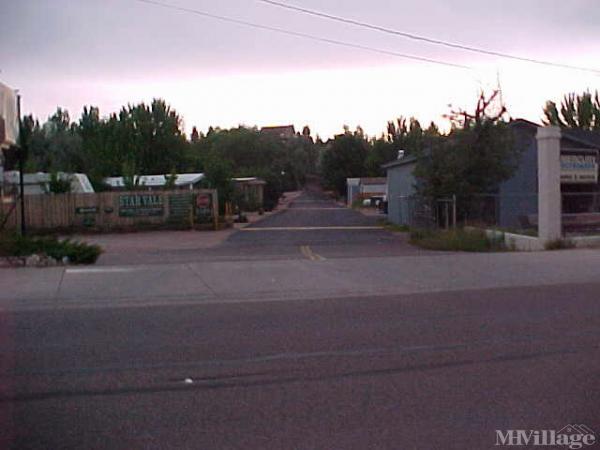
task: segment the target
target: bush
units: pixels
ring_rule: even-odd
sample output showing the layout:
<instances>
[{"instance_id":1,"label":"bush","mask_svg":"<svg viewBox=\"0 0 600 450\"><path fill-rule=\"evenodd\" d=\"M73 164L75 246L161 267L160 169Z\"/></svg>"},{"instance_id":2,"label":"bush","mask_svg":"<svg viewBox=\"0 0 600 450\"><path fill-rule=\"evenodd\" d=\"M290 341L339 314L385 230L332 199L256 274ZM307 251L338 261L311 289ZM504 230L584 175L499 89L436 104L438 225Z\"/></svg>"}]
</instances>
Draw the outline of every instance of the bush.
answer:
<instances>
[{"instance_id":1,"label":"bush","mask_svg":"<svg viewBox=\"0 0 600 450\"><path fill-rule=\"evenodd\" d=\"M26 257L35 254L42 254L60 261L66 256L72 264L94 264L102 252L102 250L100 246L69 240L59 240L53 237L30 237L13 234L0 236L0 256L11 257Z\"/></svg>"},{"instance_id":2,"label":"bush","mask_svg":"<svg viewBox=\"0 0 600 450\"><path fill-rule=\"evenodd\" d=\"M71 185L72 179L68 176L64 178L60 177L57 173L53 172L50 176L50 180L48 185L48 189L50 193L60 194L65 193L70 193L72 188Z\"/></svg>"},{"instance_id":3,"label":"bush","mask_svg":"<svg viewBox=\"0 0 600 450\"><path fill-rule=\"evenodd\" d=\"M396 224L387 220L378 220L378 224L382 226L387 230L393 232L399 232L406 233L411 231L411 229L409 225L405 224Z\"/></svg>"},{"instance_id":4,"label":"bush","mask_svg":"<svg viewBox=\"0 0 600 450\"><path fill-rule=\"evenodd\" d=\"M418 229L412 231L410 235L411 243L425 249L447 251L484 252L506 250L504 245L503 240L489 238L483 231L479 230L466 231L462 229L450 230L428 230Z\"/></svg>"},{"instance_id":5,"label":"bush","mask_svg":"<svg viewBox=\"0 0 600 450\"><path fill-rule=\"evenodd\" d=\"M555 239L557 240L548 241L545 245L545 249L548 250L559 250L575 248L575 244L572 240L564 239Z\"/></svg>"},{"instance_id":6,"label":"bush","mask_svg":"<svg viewBox=\"0 0 600 450\"><path fill-rule=\"evenodd\" d=\"M407 233L411 231L410 226L406 224L401 224L401 225L389 223L385 225L386 229L393 232L398 232Z\"/></svg>"},{"instance_id":7,"label":"bush","mask_svg":"<svg viewBox=\"0 0 600 450\"><path fill-rule=\"evenodd\" d=\"M415 243L430 238L434 237L435 233L431 230L427 229L413 229L410 233L410 238L411 242Z\"/></svg>"}]
</instances>

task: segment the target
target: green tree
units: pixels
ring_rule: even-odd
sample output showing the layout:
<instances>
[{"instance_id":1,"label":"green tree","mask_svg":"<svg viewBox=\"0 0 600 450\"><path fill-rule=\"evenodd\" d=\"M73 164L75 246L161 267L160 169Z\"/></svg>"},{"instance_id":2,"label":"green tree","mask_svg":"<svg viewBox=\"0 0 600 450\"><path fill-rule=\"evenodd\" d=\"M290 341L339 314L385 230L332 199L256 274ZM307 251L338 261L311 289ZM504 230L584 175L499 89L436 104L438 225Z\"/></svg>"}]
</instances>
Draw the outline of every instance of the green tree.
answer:
<instances>
[{"instance_id":1,"label":"green tree","mask_svg":"<svg viewBox=\"0 0 600 450\"><path fill-rule=\"evenodd\" d=\"M588 130L600 130L600 98L598 90L594 95L589 91L579 95L573 93L565 95L561 103L560 112L555 102L548 101L544 108L545 124L568 128Z\"/></svg>"},{"instance_id":2,"label":"green tree","mask_svg":"<svg viewBox=\"0 0 600 450\"><path fill-rule=\"evenodd\" d=\"M123 162L121 171L123 179L124 188L128 191L133 191L137 190L142 186L139 175L136 169L135 162L131 159L130 159Z\"/></svg>"},{"instance_id":3,"label":"green tree","mask_svg":"<svg viewBox=\"0 0 600 450\"><path fill-rule=\"evenodd\" d=\"M393 143L383 137L373 141L367 157L365 161L365 175L371 177L385 176L385 171L381 166L397 158L397 151Z\"/></svg>"},{"instance_id":4,"label":"green tree","mask_svg":"<svg viewBox=\"0 0 600 450\"><path fill-rule=\"evenodd\" d=\"M217 189L219 201L220 214L223 214L225 210L225 204L232 201L234 195L233 172L232 167L230 162L217 152L211 152L206 159L204 173L205 177L204 184L206 188Z\"/></svg>"},{"instance_id":5,"label":"green tree","mask_svg":"<svg viewBox=\"0 0 600 450\"><path fill-rule=\"evenodd\" d=\"M70 193L72 189L71 182L71 177L66 176L62 177L56 172L51 172L50 179L48 185L48 192L58 194L66 193Z\"/></svg>"},{"instance_id":6,"label":"green tree","mask_svg":"<svg viewBox=\"0 0 600 450\"><path fill-rule=\"evenodd\" d=\"M366 175L366 168L365 164L369 151L369 144L364 135L359 132L353 134L347 129L344 134L337 135L334 140L329 143L322 156L321 167L321 175L326 187L334 190L339 195L344 195L346 188L346 179L350 177L360 177Z\"/></svg>"},{"instance_id":7,"label":"green tree","mask_svg":"<svg viewBox=\"0 0 600 450\"><path fill-rule=\"evenodd\" d=\"M47 171L84 172L86 169L86 162L81 150L81 139L76 130L75 125L71 123L68 111L57 107L57 110L43 126L43 132L47 142L47 153L43 170Z\"/></svg>"},{"instance_id":8,"label":"green tree","mask_svg":"<svg viewBox=\"0 0 600 450\"><path fill-rule=\"evenodd\" d=\"M165 179L166 181L164 189L167 190L174 190L176 187L176 183L178 176L174 168L169 174L165 174Z\"/></svg>"},{"instance_id":9,"label":"green tree","mask_svg":"<svg viewBox=\"0 0 600 450\"><path fill-rule=\"evenodd\" d=\"M126 153L134 158L136 165L142 174L154 174L167 173L174 167L179 169L185 166L185 153L187 142L181 128L181 119L177 113L168 106L164 100L156 99L149 106L143 103L125 108L121 112L119 118L120 123L122 144Z\"/></svg>"},{"instance_id":10,"label":"green tree","mask_svg":"<svg viewBox=\"0 0 600 450\"><path fill-rule=\"evenodd\" d=\"M200 140L201 136L196 127L194 126L192 130L191 136L190 139L192 143L194 143Z\"/></svg>"},{"instance_id":11,"label":"green tree","mask_svg":"<svg viewBox=\"0 0 600 450\"><path fill-rule=\"evenodd\" d=\"M487 98L482 92L474 114L463 111L451 113L452 130L447 137L439 137L431 140L427 152L420 153L415 172L418 182L417 186L420 194L432 198L436 198L454 195L464 196L479 193L493 193L501 182L509 178L517 167L520 154L513 144L511 132L506 121L502 118L506 111L503 105L494 104L497 100L498 93L494 92Z\"/></svg>"}]
</instances>

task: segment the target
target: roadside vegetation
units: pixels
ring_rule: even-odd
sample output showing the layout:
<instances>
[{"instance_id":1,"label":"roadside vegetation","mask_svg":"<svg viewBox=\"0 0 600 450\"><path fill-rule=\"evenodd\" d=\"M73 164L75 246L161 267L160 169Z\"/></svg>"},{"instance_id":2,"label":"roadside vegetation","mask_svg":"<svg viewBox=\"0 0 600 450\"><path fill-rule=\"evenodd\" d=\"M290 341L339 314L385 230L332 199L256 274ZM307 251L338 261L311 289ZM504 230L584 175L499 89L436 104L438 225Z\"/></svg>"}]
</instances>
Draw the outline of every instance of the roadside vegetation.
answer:
<instances>
[{"instance_id":1,"label":"roadside vegetation","mask_svg":"<svg viewBox=\"0 0 600 450\"><path fill-rule=\"evenodd\" d=\"M507 110L502 102L499 90L487 94L481 92L473 111L451 108L446 117L452 127L445 133L433 122L424 127L416 118L403 116L388 122L386 131L378 136L368 136L359 125L354 131L345 125L343 132L325 142L318 136L313 137L308 125L293 136L284 137L262 132L256 127L239 126L231 129L209 128L205 134L194 128L188 137L183 130L183 119L165 100L156 99L151 102L125 106L118 112L103 117L97 107L87 106L77 120L72 120L67 110L60 108L43 123L31 115L23 117L21 128L21 146L26 154L26 172L78 172L87 174L96 191L110 189L101 181L107 176L122 176L133 181L136 175L167 175L183 172L202 172L206 174L205 187L218 189L221 205L234 200L231 177L257 176L265 180L264 209L271 210L284 192L301 188L310 176L319 175L325 189L334 191L338 197L346 195L346 178L386 176L383 165L396 159L401 150L405 156L417 156L416 178L418 194L427 198L462 197L493 192L501 182L511 176L518 164L520 153L512 141ZM600 102L598 92L566 95L560 107L549 101L544 108L547 124L597 131L600 126ZM5 152L5 170L17 168L17 153ZM52 192L63 192L69 189L68 183L53 176ZM458 216L465 214L459 206Z\"/></svg>"},{"instance_id":2,"label":"roadside vegetation","mask_svg":"<svg viewBox=\"0 0 600 450\"><path fill-rule=\"evenodd\" d=\"M507 251L507 249L502 239L489 238L483 230L467 230L463 229L445 230L416 229L411 231L410 236L410 242L418 247L430 250L447 251L482 252Z\"/></svg>"},{"instance_id":3,"label":"roadside vegetation","mask_svg":"<svg viewBox=\"0 0 600 450\"><path fill-rule=\"evenodd\" d=\"M545 249L548 250L559 250L570 249L575 248L575 244L572 240L566 239L558 239L547 242L545 245Z\"/></svg>"},{"instance_id":4,"label":"roadside vegetation","mask_svg":"<svg viewBox=\"0 0 600 450\"><path fill-rule=\"evenodd\" d=\"M54 237L35 237L23 236L13 233L5 233L0 236L0 257L4 257L10 260L15 259L24 261L33 256L36 262L46 261L46 264L51 261L51 265L60 264L94 264L102 253L101 246L74 241L68 239L60 240Z\"/></svg>"},{"instance_id":5,"label":"roadside vegetation","mask_svg":"<svg viewBox=\"0 0 600 450\"><path fill-rule=\"evenodd\" d=\"M399 232L406 233L410 232L410 228L409 226L405 224L401 225L395 224L386 220L382 220L378 222L382 226L387 230L393 232Z\"/></svg>"},{"instance_id":6,"label":"roadside vegetation","mask_svg":"<svg viewBox=\"0 0 600 450\"><path fill-rule=\"evenodd\" d=\"M23 117L21 125L20 144L26 156L26 172L73 173L86 173L97 193L111 188L103 183L105 177L123 176L129 189L138 189L134 182L136 175L164 175L171 179L173 174L185 172L201 172L206 175L204 187L218 189L220 205L234 200L233 177L259 177L267 182L264 192L264 206L267 210L275 207L283 192L298 189L305 183L306 175L317 174L318 149L322 144L319 139L315 142L308 127L292 136L283 137L261 132L258 128L242 126L230 129L210 128L205 135L194 128L190 136L185 136L182 117L162 99L124 107L118 112L103 117L97 107L85 107L78 120L73 120L67 110L60 108L43 123L31 115ZM67 183L53 175L50 192L67 192L69 187ZM18 169L17 152L6 153L5 170Z\"/></svg>"}]
</instances>

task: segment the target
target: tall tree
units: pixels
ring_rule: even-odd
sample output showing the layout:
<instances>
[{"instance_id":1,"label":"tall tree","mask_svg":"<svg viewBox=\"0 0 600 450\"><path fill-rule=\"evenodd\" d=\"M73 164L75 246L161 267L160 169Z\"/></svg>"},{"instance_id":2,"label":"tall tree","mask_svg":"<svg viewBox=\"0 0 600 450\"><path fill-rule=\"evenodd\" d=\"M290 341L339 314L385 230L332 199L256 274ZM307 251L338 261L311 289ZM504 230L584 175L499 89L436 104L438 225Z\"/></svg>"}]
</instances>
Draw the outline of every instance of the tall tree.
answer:
<instances>
[{"instance_id":1,"label":"tall tree","mask_svg":"<svg viewBox=\"0 0 600 450\"><path fill-rule=\"evenodd\" d=\"M364 135L358 132L353 134L347 128L344 134L336 136L334 140L329 143L322 156L321 167L321 173L323 181L327 187L334 190L340 195L345 194L346 184L346 179L350 177L360 177L366 175L366 168L365 164L369 151L369 144Z\"/></svg>"},{"instance_id":2,"label":"tall tree","mask_svg":"<svg viewBox=\"0 0 600 450\"><path fill-rule=\"evenodd\" d=\"M205 178L204 183L207 188L217 189L219 198L219 206L221 215L225 212L225 204L233 200L234 190L234 185L232 179L234 173L230 162L226 159L219 152L213 151L208 156L205 162Z\"/></svg>"},{"instance_id":3,"label":"tall tree","mask_svg":"<svg viewBox=\"0 0 600 450\"><path fill-rule=\"evenodd\" d=\"M560 112L555 102L548 101L544 108L545 124L559 126L564 128L568 128L600 131L600 98L598 90L594 95L588 91L578 95L573 93L565 95L561 103Z\"/></svg>"},{"instance_id":4,"label":"tall tree","mask_svg":"<svg viewBox=\"0 0 600 450\"><path fill-rule=\"evenodd\" d=\"M199 141L200 137L200 135L196 127L194 126L192 130L191 137L190 139L192 143L195 143Z\"/></svg>"},{"instance_id":5,"label":"tall tree","mask_svg":"<svg viewBox=\"0 0 600 450\"><path fill-rule=\"evenodd\" d=\"M452 111L449 116L452 121L452 130L447 137L434 139L426 152L421 153L415 170L415 174L419 182L417 186L420 193L425 196L434 198L455 195L463 196L479 193L493 193L501 182L509 178L516 168L520 154L518 149L513 145L511 133L507 122L502 118L506 111L503 105L493 105L499 93L493 92L490 96L480 95L474 112L460 111Z\"/></svg>"},{"instance_id":6,"label":"tall tree","mask_svg":"<svg viewBox=\"0 0 600 450\"><path fill-rule=\"evenodd\" d=\"M41 128L37 122L32 122L31 136L28 144L29 154L28 169L43 171L59 171L84 172L86 168L86 162L81 150L81 140L75 125L71 123L68 111L58 108L55 112Z\"/></svg>"}]
</instances>

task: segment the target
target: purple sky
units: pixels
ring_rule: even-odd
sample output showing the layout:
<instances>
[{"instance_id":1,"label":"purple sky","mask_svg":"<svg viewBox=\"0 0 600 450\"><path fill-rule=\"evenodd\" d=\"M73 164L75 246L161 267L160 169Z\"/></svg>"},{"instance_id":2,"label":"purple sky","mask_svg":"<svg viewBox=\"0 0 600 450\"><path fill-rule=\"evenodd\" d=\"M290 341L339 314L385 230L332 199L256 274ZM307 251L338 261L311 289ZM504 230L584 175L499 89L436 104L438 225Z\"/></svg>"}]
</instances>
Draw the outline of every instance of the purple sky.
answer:
<instances>
[{"instance_id":1,"label":"purple sky","mask_svg":"<svg viewBox=\"0 0 600 450\"><path fill-rule=\"evenodd\" d=\"M22 92L23 110L44 119L60 105L67 108L73 117L78 117L84 104L98 105L104 115L127 103L163 97L183 116L188 133L194 124L204 131L210 126L261 125L294 123L298 127L308 124L325 138L341 130L344 123L352 127L360 123L370 135L381 133L387 120L402 115L414 115L423 121L435 120L441 124L448 104L471 108L479 89L495 87L498 72L511 115L538 121L545 99L559 100L563 93L600 88L600 77L592 74L544 67L429 45L287 11L252 0L163 0L167 3L343 41L467 65L473 70L452 69L248 28L129 0L22 0L1 2L0 80ZM428 36L519 55L600 69L600 7L596 0L505 0L498 2L475 0L440 1L356 0L335 1L283 0L284 2Z\"/></svg>"}]
</instances>

